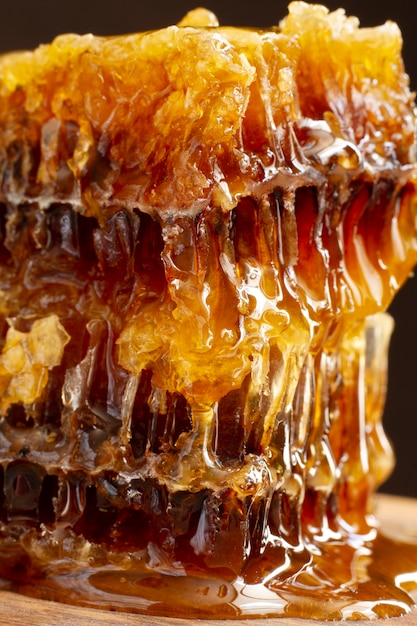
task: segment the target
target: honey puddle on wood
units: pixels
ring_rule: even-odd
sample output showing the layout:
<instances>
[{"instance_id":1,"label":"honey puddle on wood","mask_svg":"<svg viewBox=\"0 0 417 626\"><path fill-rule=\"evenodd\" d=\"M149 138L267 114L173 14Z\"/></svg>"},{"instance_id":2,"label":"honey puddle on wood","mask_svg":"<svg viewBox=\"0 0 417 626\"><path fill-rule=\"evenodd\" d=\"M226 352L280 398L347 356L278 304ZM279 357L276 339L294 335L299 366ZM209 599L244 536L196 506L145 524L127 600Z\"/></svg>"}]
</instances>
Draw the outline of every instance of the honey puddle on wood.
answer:
<instances>
[{"instance_id":1,"label":"honey puddle on wood","mask_svg":"<svg viewBox=\"0 0 417 626\"><path fill-rule=\"evenodd\" d=\"M137 558L133 559L129 569L106 566L79 567L69 562L55 563L41 578L31 579L29 572L21 575L15 568L14 575L19 578L8 584L9 590L40 598L100 609L114 610L153 615L189 618L236 619L267 617L292 617L322 620L350 620L384 618L399 616L409 612L414 603L411 593L417 588L417 542L402 541L377 531L374 538L357 547L336 542L324 544L321 553L311 556L310 561L288 578L283 579L283 572L273 570L259 584L245 584L241 578L230 580L195 574L176 575L152 571ZM263 569L267 568L269 558L274 559L273 550L262 559Z\"/></svg>"}]
</instances>

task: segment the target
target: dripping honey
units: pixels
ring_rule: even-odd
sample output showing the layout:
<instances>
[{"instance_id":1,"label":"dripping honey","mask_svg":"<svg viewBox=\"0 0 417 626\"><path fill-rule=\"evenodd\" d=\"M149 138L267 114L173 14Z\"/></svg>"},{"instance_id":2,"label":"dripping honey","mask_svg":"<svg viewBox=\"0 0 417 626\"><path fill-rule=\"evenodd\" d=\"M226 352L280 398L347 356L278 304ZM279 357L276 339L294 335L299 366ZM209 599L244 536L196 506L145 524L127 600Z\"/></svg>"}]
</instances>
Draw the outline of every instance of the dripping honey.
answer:
<instances>
[{"instance_id":1,"label":"dripping honey","mask_svg":"<svg viewBox=\"0 0 417 626\"><path fill-rule=\"evenodd\" d=\"M398 32L392 24L367 32L339 13L294 2L282 29L262 32L215 28L214 23L192 24L209 14L197 12L178 28L110 40L70 36L32 54L4 58L0 63L1 210L0 273L1 548L0 573L17 592L89 606L175 616L233 618L286 615L330 620L393 616L407 612L414 601L398 580L412 581L417 565L417 548L384 537L374 520L373 495L392 469L392 453L381 427L391 321L383 312L416 262L414 121L411 97L401 63ZM349 81L339 80L332 51L334 45L350 54ZM389 99L397 115L388 120L379 100ZM122 48L126 57L121 69L118 56ZM198 73L193 69L196 56L201 59Z\"/></svg>"}]
</instances>

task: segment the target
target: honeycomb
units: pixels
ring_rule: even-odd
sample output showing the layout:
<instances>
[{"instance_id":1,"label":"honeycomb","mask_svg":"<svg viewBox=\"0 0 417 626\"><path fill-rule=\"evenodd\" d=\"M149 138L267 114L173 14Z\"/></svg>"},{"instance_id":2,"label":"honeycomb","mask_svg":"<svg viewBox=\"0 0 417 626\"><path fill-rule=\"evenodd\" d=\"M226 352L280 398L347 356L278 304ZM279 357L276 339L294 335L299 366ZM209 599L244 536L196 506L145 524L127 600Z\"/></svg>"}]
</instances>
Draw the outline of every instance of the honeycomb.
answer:
<instances>
[{"instance_id":1,"label":"honeycomb","mask_svg":"<svg viewBox=\"0 0 417 626\"><path fill-rule=\"evenodd\" d=\"M33 51L0 56L0 573L11 589L31 595L88 606L172 616L234 618L281 615L333 620L398 615L408 611L413 599L399 583L417 571L417 548L395 544L378 530L372 496L391 471L394 457L380 422L386 390L387 354L392 322L384 311L417 262L415 120L413 97L401 59L401 35L395 23L361 29L357 19L321 6L293 2L281 24L266 31L220 27L215 16L202 8L191 12L177 25L157 31L106 38L65 34Z\"/></svg>"}]
</instances>

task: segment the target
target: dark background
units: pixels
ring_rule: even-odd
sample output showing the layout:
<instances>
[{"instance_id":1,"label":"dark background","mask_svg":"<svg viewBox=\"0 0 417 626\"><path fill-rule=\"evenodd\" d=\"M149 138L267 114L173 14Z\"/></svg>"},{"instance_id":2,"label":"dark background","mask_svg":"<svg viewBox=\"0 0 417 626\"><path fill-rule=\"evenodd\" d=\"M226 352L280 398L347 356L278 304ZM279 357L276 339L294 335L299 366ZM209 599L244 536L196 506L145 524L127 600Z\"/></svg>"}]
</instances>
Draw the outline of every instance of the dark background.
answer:
<instances>
[{"instance_id":1,"label":"dark background","mask_svg":"<svg viewBox=\"0 0 417 626\"><path fill-rule=\"evenodd\" d=\"M253 0L196 0L153 0L150 4L139 0L39 0L0 0L0 6L5 5L0 22L0 51L31 48L40 43L49 42L54 36L63 32L92 33L100 35L117 34L163 27L176 22L189 10L202 4L216 13L222 24L249 26L267 26L277 23L287 12L287 3L282 0L267 1ZM384 421L386 430L393 442L397 457L396 468L392 476L383 487L383 491L417 497L417 325L416 321L417 303L417 278L412 278L397 296L391 308L396 324L391 346L389 376L389 388ZM333 10L342 5L348 14L358 16L363 26L373 26L390 19L399 23L404 39L404 56L406 68L410 75L412 88L417 91L417 3L413 0L380 1L352 0L329 1L326 5Z\"/></svg>"}]
</instances>

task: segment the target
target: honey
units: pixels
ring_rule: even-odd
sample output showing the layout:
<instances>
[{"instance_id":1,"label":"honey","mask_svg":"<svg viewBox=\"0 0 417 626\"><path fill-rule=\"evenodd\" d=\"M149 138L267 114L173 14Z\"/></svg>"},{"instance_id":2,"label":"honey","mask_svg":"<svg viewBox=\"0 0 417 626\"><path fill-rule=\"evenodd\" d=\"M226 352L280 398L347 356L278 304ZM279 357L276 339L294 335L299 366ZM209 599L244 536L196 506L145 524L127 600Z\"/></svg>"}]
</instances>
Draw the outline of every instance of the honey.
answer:
<instances>
[{"instance_id":1,"label":"honey","mask_svg":"<svg viewBox=\"0 0 417 626\"><path fill-rule=\"evenodd\" d=\"M394 23L367 30L341 12L295 1L279 27L262 31L218 27L215 16L199 8L178 25L154 32L110 38L65 35L33 52L6 55L0 59L0 462L0 574L14 590L34 596L95 607L181 617L240 618L286 616L341 620L401 615L410 609L417 568L417 547L384 536L375 517L374 494L392 470L393 456L381 424L392 321L384 311L417 262L415 124L413 101L401 60L401 37Z\"/></svg>"}]
</instances>

